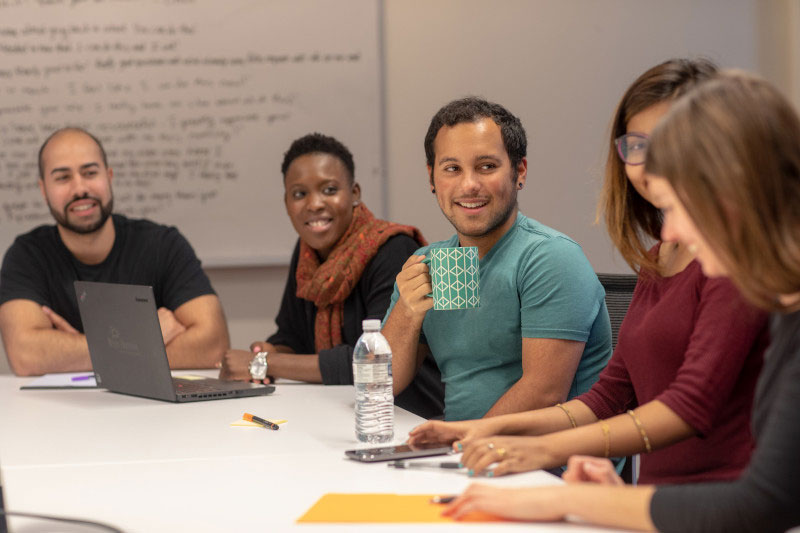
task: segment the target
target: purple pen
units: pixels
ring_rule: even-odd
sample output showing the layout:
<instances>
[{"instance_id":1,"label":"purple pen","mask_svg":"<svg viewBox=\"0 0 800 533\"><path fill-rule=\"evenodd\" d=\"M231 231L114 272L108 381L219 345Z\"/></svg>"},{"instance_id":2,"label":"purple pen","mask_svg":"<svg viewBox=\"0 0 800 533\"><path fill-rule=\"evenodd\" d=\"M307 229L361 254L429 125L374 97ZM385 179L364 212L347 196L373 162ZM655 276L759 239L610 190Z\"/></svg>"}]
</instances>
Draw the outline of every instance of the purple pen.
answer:
<instances>
[{"instance_id":1,"label":"purple pen","mask_svg":"<svg viewBox=\"0 0 800 533\"><path fill-rule=\"evenodd\" d=\"M95 377L94 374L87 374L89 375L85 375L75 376L71 378L71 381L82 381L90 379Z\"/></svg>"}]
</instances>

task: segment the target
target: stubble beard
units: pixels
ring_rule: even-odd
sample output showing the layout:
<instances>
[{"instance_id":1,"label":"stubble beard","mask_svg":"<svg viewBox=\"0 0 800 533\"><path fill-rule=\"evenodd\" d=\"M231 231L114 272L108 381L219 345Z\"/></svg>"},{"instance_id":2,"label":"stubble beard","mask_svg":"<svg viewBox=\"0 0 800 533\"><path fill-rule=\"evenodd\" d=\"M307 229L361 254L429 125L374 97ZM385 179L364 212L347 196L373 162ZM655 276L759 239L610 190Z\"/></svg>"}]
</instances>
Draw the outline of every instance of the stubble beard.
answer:
<instances>
[{"instance_id":1,"label":"stubble beard","mask_svg":"<svg viewBox=\"0 0 800 533\"><path fill-rule=\"evenodd\" d=\"M53 207L48 200L47 204L49 209L57 224L74 233L83 235L95 232L102 228L112 213L113 207L113 194L105 206L98 198L87 195L78 198L74 198L64 209L63 213L57 212ZM85 199L91 199L97 202L100 207L100 216L98 220L87 225L76 225L69 221L67 214L70 204L76 201Z\"/></svg>"},{"instance_id":2,"label":"stubble beard","mask_svg":"<svg viewBox=\"0 0 800 533\"><path fill-rule=\"evenodd\" d=\"M485 236L490 234L507 222L509 218L517 209L517 190L514 186L511 191L511 196L507 205L503 211L492 217L484 228L474 231L463 228L457 223L455 216L450 216L440 207L444 215L460 235L476 238ZM517 175L515 174L512 183L516 184Z\"/></svg>"}]
</instances>

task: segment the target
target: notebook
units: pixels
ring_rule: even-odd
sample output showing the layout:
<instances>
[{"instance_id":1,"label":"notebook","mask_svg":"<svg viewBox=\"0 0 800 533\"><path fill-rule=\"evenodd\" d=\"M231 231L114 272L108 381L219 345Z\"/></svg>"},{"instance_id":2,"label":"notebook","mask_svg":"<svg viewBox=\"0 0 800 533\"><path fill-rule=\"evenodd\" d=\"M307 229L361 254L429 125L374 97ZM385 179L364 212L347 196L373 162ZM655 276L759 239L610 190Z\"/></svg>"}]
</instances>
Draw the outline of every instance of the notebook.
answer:
<instances>
[{"instance_id":1,"label":"notebook","mask_svg":"<svg viewBox=\"0 0 800 533\"><path fill-rule=\"evenodd\" d=\"M157 313L152 287L146 286L80 281L75 281L74 285L97 385L113 392L175 402L200 401L235 397L265 395L275 391L273 386L198 377L182 378L172 378Z\"/></svg>"}]
</instances>

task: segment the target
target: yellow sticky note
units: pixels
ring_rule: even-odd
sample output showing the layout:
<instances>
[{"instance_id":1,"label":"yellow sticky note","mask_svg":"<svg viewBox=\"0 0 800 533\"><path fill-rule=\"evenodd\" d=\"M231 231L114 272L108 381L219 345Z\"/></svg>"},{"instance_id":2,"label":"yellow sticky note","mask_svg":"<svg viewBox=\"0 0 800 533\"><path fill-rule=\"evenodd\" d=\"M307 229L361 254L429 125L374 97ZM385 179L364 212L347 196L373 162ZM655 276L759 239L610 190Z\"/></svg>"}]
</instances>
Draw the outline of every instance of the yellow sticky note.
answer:
<instances>
[{"instance_id":1,"label":"yellow sticky note","mask_svg":"<svg viewBox=\"0 0 800 533\"><path fill-rule=\"evenodd\" d=\"M239 419L234 421L230 423L231 426L246 427L252 427L263 428L263 426L254 422L245 420L243 419ZM279 420L273 419L264 419L277 424L282 424L288 421L280 418Z\"/></svg>"},{"instance_id":2,"label":"yellow sticky note","mask_svg":"<svg viewBox=\"0 0 800 533\"><path fill-rule=\"evenodd\" d=\"M329 493L322 496L297 522L356 523L408 523L453 522L453 518L441 516L444 505L432 503L433 494L424 495L376 494L355 494ZM505 519L482 512L471 512L460 520L468 522L505 522Z\"/></svg>"}]
</instances>

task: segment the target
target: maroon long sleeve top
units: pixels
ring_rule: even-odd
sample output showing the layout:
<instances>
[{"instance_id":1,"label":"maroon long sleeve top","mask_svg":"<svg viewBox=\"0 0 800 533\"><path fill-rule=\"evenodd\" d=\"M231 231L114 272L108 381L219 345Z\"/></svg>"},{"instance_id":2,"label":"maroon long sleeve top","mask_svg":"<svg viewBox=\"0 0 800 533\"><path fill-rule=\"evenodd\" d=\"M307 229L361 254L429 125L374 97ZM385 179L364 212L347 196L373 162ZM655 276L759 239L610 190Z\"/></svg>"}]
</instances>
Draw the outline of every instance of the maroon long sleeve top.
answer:
<instances>
[{"instance_id":1,"label":"maroon long sleeve top","mask_svg":"<svg viewBox=\"0 0 800 533\"><path fill-rule=\"evenodd\" d=\"M755 385L768 339L767 314L749 305L728 279L704 277L698 262L693 261L685 270L671 277L640 276L628 311L620 329L617 346L606 368L590 391L578 397L602 420L654 400L659 400L697 431L696 435L678 443L641 455L639 483L682 483L699 481L735 479L748 463L753 447L750 418Z\"/></svg>"}]
</instances>

